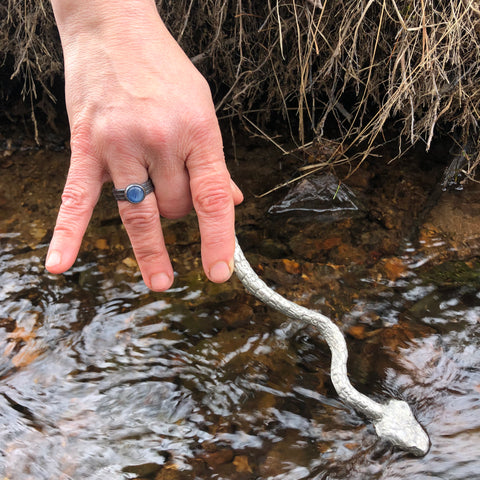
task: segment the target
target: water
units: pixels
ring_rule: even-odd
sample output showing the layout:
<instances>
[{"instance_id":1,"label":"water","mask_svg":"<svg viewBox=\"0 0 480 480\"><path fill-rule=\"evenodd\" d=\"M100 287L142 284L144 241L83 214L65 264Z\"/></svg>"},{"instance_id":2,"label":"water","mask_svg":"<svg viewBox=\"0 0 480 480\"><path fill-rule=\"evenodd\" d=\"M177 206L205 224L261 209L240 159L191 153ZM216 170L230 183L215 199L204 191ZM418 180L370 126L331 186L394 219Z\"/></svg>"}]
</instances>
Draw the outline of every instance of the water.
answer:
<instances>
[{"instance_id":1,"label":"water","mask_svg":"<svg viewBox=\"0 0 480 480\"><path fill-rule=\"evenodd\" d=\"M371 425L339 401L328 379L330 352L312 328L302 326L265 307L245 293L237 279L220 286L208 283L200 270L198 236L193 217L166 225L176 276L173 289L161 294L150 293L144 286L134 264L126 236L117 220L114 202L105 193L87 236L79 260L68 274L59 277L47 274L43 265L65 169L66 153L18 154L1 175L0 206L0 477L7 479L258 479L469 479L479 478L480 403L479 266L477 258L461 259L451 255L442 237L411 236L378 227L378 221L367 217L332 225L313 225L266 217L264 211L282 196L255 201L250 194L265 183L271 166L259 171L240 163L231 167L248 199L238 210L238 234L248 257L264 279L289 298L334 317L346 334L350 352L349 377L357 388L380 402L394 396L408 401L430 436L433 446L425 458L417 459L395 450L378 440ZM244 156L258 156L257 147L250 147ZM49 177L52 170L60 172L55 180ZM408 211L402 225L409 225Z\"/></svg>"}]
</instances>

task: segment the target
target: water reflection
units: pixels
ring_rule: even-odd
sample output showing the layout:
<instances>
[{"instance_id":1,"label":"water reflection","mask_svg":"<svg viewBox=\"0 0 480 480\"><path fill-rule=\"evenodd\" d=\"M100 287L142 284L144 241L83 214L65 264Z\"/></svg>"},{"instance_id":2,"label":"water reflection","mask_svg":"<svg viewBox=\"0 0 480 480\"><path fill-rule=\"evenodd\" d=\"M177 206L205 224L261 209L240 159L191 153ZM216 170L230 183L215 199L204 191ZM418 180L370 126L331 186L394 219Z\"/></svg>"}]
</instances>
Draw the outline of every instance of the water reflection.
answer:
<instances>
[{"instance_id":1,"label":"water reflection","mask_svg":"<svg viewBox=\"0 0 480 480\"><path fill-rule=\"evenodd\" d=\"M326 308L318 303L345 302L338 319L349 337L351 381L361 390L381 401L393 396L408 401L431 437L432 449L424 459L412 458L378 441L371 425L339 401L328 379L330 353L315 332L261 306L234 281L220 287L205 283L197 265L175 253L177 276L174 288L164 294L149 294L135 269L108 255L98 258L86 252L69 274L58 278L45 273L42 265L47 243L28 241L28 218L13 233L3 218L0 261L0 476L10 479L187 479L202 478L247 479L473 479L479 470L478 443L480 436L480 355L478 329L480 305L475 275L444 281L439 269L432 278L429 263L433 253L407 241L399 256L406 267L402 274L379 279L357 263L343 271L332 263L329 272L332 288L318 286L317 267L306 258L303 273L284 291L315 308ZM269 258L253 249L251 260L261 264ZM239 231L246 241L251 234L248 225ZM129 254L127 243L117 251L124 257ZM280 269L281 259L266 275ZM343 293L334 288L337 281L342 285ZM296 265L284 264L294 273ZM280 280L296 274L287 272Z\"/></svg>"}]
</instances>

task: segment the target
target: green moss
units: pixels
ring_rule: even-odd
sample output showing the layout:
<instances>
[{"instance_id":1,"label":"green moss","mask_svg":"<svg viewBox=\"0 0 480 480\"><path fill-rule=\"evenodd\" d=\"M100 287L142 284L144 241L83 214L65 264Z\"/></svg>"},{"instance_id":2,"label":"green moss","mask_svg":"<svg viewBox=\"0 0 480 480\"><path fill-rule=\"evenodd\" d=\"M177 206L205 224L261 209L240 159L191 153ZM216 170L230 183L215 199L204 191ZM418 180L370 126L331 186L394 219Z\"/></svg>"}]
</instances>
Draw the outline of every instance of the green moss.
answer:
<instances>
[{"instance_id":1,"label":"green moss","mask_svg":"<svg viewBox=\"0 0 480 480\"><path fill-rule=\"evenodd\" d=\"M463 261L449 261L433 267L422 275L423 279L438 286L470 286L480 288L480 259L467 262Z\"/></svg>"}]
</instances>

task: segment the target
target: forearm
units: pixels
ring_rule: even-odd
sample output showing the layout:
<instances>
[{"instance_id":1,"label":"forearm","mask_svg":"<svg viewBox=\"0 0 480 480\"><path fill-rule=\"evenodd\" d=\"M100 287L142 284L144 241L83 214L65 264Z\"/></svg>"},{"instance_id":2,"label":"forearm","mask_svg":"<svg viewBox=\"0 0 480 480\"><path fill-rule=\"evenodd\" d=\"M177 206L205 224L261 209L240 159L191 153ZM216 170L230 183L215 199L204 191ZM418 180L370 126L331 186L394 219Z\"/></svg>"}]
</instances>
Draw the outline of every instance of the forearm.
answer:
<instances>
[{"instance_id":1,"label":"forearm","mask_svg":"<svg viewBox=\"0 0 480 480\"><path fill-rule=\"evenodd\" d=\"M144 42L155 39L160 35L169 36L168 32L158 14L154 0L51 0L52 6L64 49L77 39L94 35L95 38L108 39L119 42L135 40Z\"/></svg>"},{"instance_id":2,"label":"forearm","mask_svg":"<svg viewBox=\"0 0 480 480\"><path fill-rule=\"evenodd\" d=\"M64 55L65 71L65 78L67 89L67 106L70 115L72 105L82 105L85 109L90 105L84 97L84 92L88 91L90 102L103 102L105 95L115 87L126 89L132 96L158 95L168 90L169 84L176 81L177 76L182 74L185 63L191 64L186 55L171 35L159 16L154 0L51 0L61 38ZM156 84L157 80L164 82L161 92ZM172 70L169 75L165 73L166 69ZM141 71L143 78L138 78Z\"/></svg>"}]
</instances>

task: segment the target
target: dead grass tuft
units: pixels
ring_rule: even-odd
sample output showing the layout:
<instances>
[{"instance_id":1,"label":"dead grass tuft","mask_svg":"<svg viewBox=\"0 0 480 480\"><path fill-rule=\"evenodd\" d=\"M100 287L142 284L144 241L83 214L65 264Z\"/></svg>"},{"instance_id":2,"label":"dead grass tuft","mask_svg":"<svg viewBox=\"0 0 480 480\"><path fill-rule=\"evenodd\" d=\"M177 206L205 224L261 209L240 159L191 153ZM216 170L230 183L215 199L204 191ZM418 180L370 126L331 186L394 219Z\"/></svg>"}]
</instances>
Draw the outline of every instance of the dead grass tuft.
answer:
<instances>
[{"instance_id":1,"label":"dead grass tuft","mask_svg":"<svg viewBox=\"0 0 480 480\"><path fill-rule=\"evenodd\" d=\"M382 139L386 125L394 124L398 130L398 153L421 141L428 150L439 128L452 134L461 145L469 144L470 155L465 169L471 176L480 161L480 146L477 133L480 104L480 5L476 0L293 0L157 0L159 10L175 36L201 71L210 79L220 116L236 115L262 128L273 115L281 117L286 128L301 146L321 140L328 127L335 126L343 155L354 147L363 152L359 160L367 156ZM21 97L36 105L52 97L50 88L54 78L61 73L61 53L49 3L45 0L10 0L0 8L0 35L5 67L7 58L14 58L11 77L23 79Z\"/></svg>"}]
</instances>

